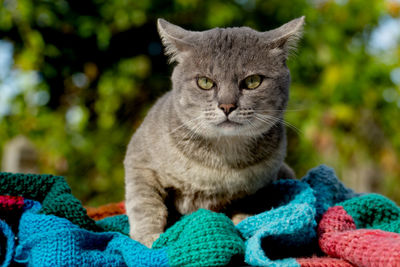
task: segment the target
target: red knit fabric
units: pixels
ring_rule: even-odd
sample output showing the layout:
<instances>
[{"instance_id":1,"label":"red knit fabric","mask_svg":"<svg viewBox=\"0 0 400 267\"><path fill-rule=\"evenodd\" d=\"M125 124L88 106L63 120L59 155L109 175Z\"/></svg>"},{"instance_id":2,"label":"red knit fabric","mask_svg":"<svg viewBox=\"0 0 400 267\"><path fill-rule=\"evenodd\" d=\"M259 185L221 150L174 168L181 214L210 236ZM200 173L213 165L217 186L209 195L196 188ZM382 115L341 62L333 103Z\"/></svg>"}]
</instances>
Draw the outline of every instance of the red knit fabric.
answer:
<instances>
[{"instance_id":1,"label":"red knit fabric","mask_svg":"<svg viewBox=\"0 0 400 267\"><path fill-rule=\"evenodd\" d=\"M13 229L13 231L17 231L18 225L19 220L22 213L23 208L24 204L24 198L20 196L16 196L0 195L0 220L4 220L7 224L11 225Z\"/></svg>"},{"instance_id":2,"label":"red knit fabric","mask_svg":"<svg viewBox=\"0 0 400 267\"><path fill-rule=\"evenodd\" d=\"M11 211L16 210L21 210L24 204L24 198L19 196L0 196L0 211L3 212Z\"/></svg>"},{"instance_id":3,"label":"red knit fabric","mask_svg":"<svg viewBox=\"0 0 400 267\"><path fill-rule=\"evenodd\" d=\"M95 207L86 207L87 213L89 217L95 220L99 220L103 219L107 217L123 214L125 214L125 206L124 202L120 202L118 203L112 203L103 205L99 207L93 208Z\"/></svg>"},{"instance_id":4,"label":"red knit fabric","mask_svg":"<svg viewBox=\"0 0 400 267\"><path fill-rule=\"evenodd\" d=\"M319 245L323 252L332 257L340 258L348 261L357 266L368 266L372 267L379 266L400 266L400 234L378 230L362 229L357 230L354 221L341 206L336 206L329 209L323 216L318 226L319 240Z\"/></svg>"},{"instance_id":5,"label":"red knit fabric","mask_svg":"<svg viewBox=\"0 0 400 267\"><path fill-rule=\"evenodd\" d=\"M327 257L313 257L309 258L299 258L295 260L300 264L301 267L351 267L355 266L345 260Z\"/></svg>"}]
</instances>

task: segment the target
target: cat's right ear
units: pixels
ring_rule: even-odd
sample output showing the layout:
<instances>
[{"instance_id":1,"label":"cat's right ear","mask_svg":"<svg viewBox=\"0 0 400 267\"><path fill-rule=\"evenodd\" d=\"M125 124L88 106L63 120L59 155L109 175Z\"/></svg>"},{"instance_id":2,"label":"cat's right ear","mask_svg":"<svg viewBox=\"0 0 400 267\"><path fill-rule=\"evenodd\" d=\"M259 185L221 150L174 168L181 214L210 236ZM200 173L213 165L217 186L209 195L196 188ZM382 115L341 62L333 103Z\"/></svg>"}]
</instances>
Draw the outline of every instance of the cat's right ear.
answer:
<instances>
[{"instance_id":1,"label":"cat's right ear","mask_svg":"<svg viewBox=\"0 0 400 267\"><path fill-rule=\"evenodd\" d=\"M169 58L170 63L175 62L181 62L183 54L193 48L193 45L190 44L188 40L193 34L193 32L186 30L163 19L159 18L157 21L158 31L165 49L165 53Z\"/></svg>"}]
</instances>

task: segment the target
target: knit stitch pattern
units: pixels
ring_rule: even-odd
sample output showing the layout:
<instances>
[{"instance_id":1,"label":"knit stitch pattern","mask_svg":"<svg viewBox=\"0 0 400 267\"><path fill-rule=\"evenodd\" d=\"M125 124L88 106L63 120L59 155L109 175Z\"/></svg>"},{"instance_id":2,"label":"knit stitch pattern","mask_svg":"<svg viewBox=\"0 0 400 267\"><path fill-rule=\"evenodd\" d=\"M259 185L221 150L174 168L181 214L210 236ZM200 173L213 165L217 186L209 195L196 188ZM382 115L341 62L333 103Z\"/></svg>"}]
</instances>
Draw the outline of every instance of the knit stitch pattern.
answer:
<instances>
[{"instance_id":1,"label":"knit stitch pattern","mask_svg":"<svg viewBox=\"0 0 400 267\"><path fill-rule=\"evenodd\" d=\"M112 203L100 206L101 207L86 207L87 213L89 217L97 221L105 218L118 215L125 214L125 207L124 202L120 202L118 203Z\"/></svg>"},{"instance_id":2,"label":"knit stitch pattern","mask_svg":"<svg viewBox=\"0 0 400 267\"><path fill-rule=\"evenodd\" d=\"M170 266L220 266L228 264L234 256L244 254L244 244L231 220L223 214L216 213L206 210L201 209L190 215L185 216L171 227L157 239L153 245L153 249L163 248L167 247ZM120 215L104 218L96 223L105 230L113 231L117 231L129 236L129 223L126 215Z\"/></svg>"},{"instance_id":3,"label":"knit stitch pattern","mask_svg":"<svg viewBox=\"0 0 400 267\"><path fill-rule=\"evenodd\" d=\"M11 196L5 195L7 196L0 196L0 266L8 266L11 262L12 256L15 246L15 237L14 233L17 229L24 204L24 199L21 197L17 197Z\"/></svg>"},{"instance_id":4,"label":"knit stitch pattern","mask_svg":"<svg viewBox=\"0 0 400 267\"><path fill-rule=\"evenodd\" d=\"M356 266L342 259L333 258L327 257L313 257L309 258L299 258L295 260L300 264L301 267L351 267Z\"/></svg>"},{"instance_id":5,"label":"knit stitch pattern","mask_svg":"<svg viewBox=\"0 0 400 267\"><path fill-rule=\"evenodd\" d=\"M69 221L52 215L39 214L40 206L38 202L27 200L24 214L21 218L18 236L19 240L15 255L15 262L32 266L143 266L218 266L227 264L234 255L243 253L243 243L231 221L224 215L202 210L186 216L164 235L159 242L160 249L150 249L124 235L114 232L97 233L80 228Z\"/></svg>"},{"instance_id":6,"label":"knit stitch pattern","mask_svg":"<svg viewBox=\"0 0 400 267\"><path fill-rule=\"evenodd\" d=\"M18 235L19 241L15 254L15 262L29 266L168 266L168 258L165 249L152 250L122 234L114 232L97 233L80 228L76 225L72 224L69 220L51 215L39 214L41 206L39 202L26 200L25 211L21 218Z\"/></svg>"},{"instance_id":7,"label":"knit stitch pattern","mask_svg":"<svg viewBox=\"0 0 400 267\"><path fill-rule=\"evenodd\" d=\"M379 266L400 266L400 235L396 233L388 232L380 230L364 229L356 229L356 225L353 219L345 210L342 206L336 206L331 208L324 214L319 226L319 244L322 251L331 256L344 259L358 266L364 266L368 267Z\"/></svg>"},{"instance_id":8,"label":"knit stitch pattern","mask_svg":"<svg viewBox=\"0 0 400 267\"><path fill-rule=\"evenodd\" d=\"M342 206L353 219L358 229L361 228L367 228L378 229L391 232L400 233L400 208L393 202L387 198L381 195L375 194L368 194L360 197L348 200L338 204Z\"/></svg>"},{"instance_id":9,"label":"knit stitch pattern","mask_svg":"<svg viewBox=\"0 0 400 267\"><path fill-rule=\"evenodd\" d=\"M117 215L115 216L111 216L97 221L96 224L100 227L105 231L112 231L119 232L123 234L128 236L130 228L129 227L129 221L127 216L125 215Z\"/></svg>"},{"instance_id":10,"label":"knit stitch pattern","mask_svg":"<svg viewBox=\"0 0 400 267\"><path fill-rule=\"evenodd\" d=\"M196 212L185 216L178 222L171 227L154 242L153 248L169 247L168 254L171 266L222 266L228 264L233 256L239 254L244 254L244 244L231 220L223 214L214 212L207 210L201 209Z\"/></svg>"},{"instance_id":11,"label":"knit stitch pattern","mask_svg":"<svg viewBox=\"0 0 400 267\"><path fill-rule=\"evenodd\" d=\"M21 210L24 204L24 200L23 197L13 196L4 196L0 195L0 209L2 212L13 212L16 210Z\"/></svg>"},{"instance_id":12,"label":"knit stitch pattern","mask_svg":"<svg viewBox=\"0 0 400 267\"><path fill-rule=\"evenodd\" d=\"M63 177L50 175L22 174L4 173L0 173L0 195L22 196L26 198L38 201L43 204L40 212L46 214L52 214L67 219L81 227L89 230L100 231L101 229L96 225L94 221L87 216L86 211L81 204L79 200L72 195L70 188Z\"/></svg>"},{"instance_id":13,"label":"knit stitch pattern","mask_svg":"<svg viewBox=\"0 0 400 267\"><path fill-rule=\"evenodd\" d=\"M115 214L106 212L103 219L95 221L89 217L79 201L73 197L69 187L63 178L50 175L33 175L0 173L0 193L7 196L0 196L0 266L7 266L13 263L18 263L30 266L57 266L62 265L85 266L216 266L241 262L243 252L246 263L259 266L326 266L330 267L369 266L400 266L399 255L399 225L400 211L397 205L383 196L375 194L358 195L343 186L330 168L323 165L313 169L301 180L279 180L270 185L266 194L266 200L270 202L272 208L262 213L248 218L235 227L225 215L205 210L200 210L184 217L165 232L154 244L154 248L150 249L129 238L129 223L126 215L108 216ZM305 257L320 253L319 248L330 257ZM15 249L14 235L18 236L18 244ZM97 209L95 219L103 216Z\"/></svg>"},{"instance_id":14,"label":"knit stitch pattern","mask_svg":"<svg viewBox=\"0 0 400 267\"><path fill-rule=\"evenodd\" d=\"M319 221L323 213L329 208L336 203L347 200L360 195L356 193L352 190L344 186L340 181L336 175L333 169L325 165L321 165L317 167L312 169L303 177L301 181L306 183L313 189L313 193L317 199L316 203L316 220Z\"/></svg>"},{"instance_id":15,"label":"knit stitch pattern","mask_svg":"<svg viewBox=\"0 0 400 267\"><path fill-rule=\"evenodd\" d=\"M309 171L305 177L300 181L296 180L278 180L271 185L267 194L272 196L272 198L277 200L273 209L246 219L237 225L238 230L246 240L246 245L245 262L251 265L262 266L300 266L296 260L292 257L304 256L310 254L317 249L317 237L316 228L318 220L326 209L338 202L356 196L353 191L344 187L338 179L332 169L324 165L321 165Z\"/></svg>"},{"instance_id":16,"label":"knit stitch pattern","mask_svg":"<svg viewBox=\"0 0 400 267\"><path fill-rule=\"evenodd\" d=\"M0 265L1 267L5 266L9 266L11 262L14 250L15 244L15 238L14 234L9 225L2 220L0 220Z\"/></svg>"}]
</instances>

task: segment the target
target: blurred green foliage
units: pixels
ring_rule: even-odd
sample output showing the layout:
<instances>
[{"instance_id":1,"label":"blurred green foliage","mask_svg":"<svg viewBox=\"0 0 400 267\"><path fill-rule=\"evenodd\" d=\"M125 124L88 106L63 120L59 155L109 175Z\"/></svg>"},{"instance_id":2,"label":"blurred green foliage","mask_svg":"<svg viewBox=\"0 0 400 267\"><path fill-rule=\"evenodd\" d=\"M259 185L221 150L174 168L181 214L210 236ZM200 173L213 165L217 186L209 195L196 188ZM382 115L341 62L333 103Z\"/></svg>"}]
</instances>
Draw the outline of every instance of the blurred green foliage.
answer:
<instances>
[{"instance_id":1,"label":"blurred green foliage","mask_svg":"<svg viewBox=\"0 0 400 267\"><path fill-rule=\"evenodd\" d=\"M35 143L39 151L41 172L66 175L75 195L85 203L95 205L123 199L124 188L122 163L127 143L155 99L170 88L169 76L171 69L162 53L162 47L156 31L156 20L159 16L192 30L202 30L215 27L249 26L261 31L271 29L302 15L306 16L305 34L297 53L288 63L292 73L291 98L286 118L294 127L288 129L289 143L287 160L301 177L310 168L322 163L333 166L341 178L351 185L352 180L365 177L373 185L372 189L385 194L400 203L400 84L393 76L399 75L400 45L382 50L370 48L374 32L386 19L399 18L400 6L399 1L366 0L290 0L239 0L233 1L211 0L85 0L0 0L0 39L12 42L14 49L12 69L22 72L37 71L40 79L25 87L12 98L8 112L0 118L0 148L13 137L23 134Z\"/></svg>"}]
</instances>

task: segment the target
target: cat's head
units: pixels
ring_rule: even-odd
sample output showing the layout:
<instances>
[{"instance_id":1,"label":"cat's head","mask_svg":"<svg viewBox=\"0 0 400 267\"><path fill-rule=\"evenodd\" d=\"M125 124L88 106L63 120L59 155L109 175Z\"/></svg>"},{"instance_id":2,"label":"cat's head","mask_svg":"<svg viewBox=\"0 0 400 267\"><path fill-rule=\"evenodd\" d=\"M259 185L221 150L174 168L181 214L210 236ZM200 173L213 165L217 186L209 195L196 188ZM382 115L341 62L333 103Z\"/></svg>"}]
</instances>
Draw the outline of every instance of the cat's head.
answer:
<instances>
[{"instance_id":1,"label":"cat's head","mask_svg":"<svg viewBox=\"0 0 400 267\"><path fill-rule=\"evenodd\" d=\"M276 123L281 121L288 101L290 78L289 70L286 65L286 61L301 35L304 22L304 16L291 21L276 29L264 32L259 32L247 27L231 28L217 28L201 32L189 31L161 19L158 20L158 30L171 62L177 62L172 75L174 102L174 106L181 121L188 127L197 134L207 137L232 136L257 136L266 132Z\"/></svg>"}]
</instances>

